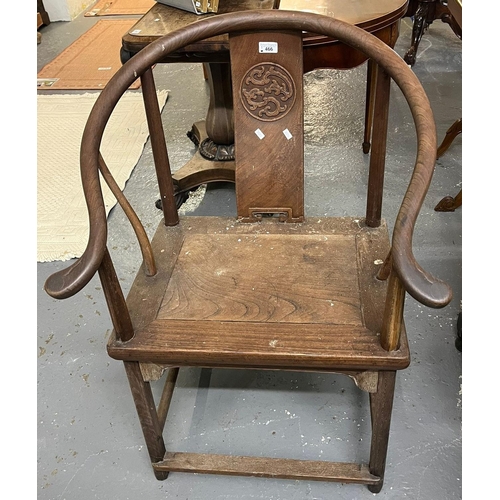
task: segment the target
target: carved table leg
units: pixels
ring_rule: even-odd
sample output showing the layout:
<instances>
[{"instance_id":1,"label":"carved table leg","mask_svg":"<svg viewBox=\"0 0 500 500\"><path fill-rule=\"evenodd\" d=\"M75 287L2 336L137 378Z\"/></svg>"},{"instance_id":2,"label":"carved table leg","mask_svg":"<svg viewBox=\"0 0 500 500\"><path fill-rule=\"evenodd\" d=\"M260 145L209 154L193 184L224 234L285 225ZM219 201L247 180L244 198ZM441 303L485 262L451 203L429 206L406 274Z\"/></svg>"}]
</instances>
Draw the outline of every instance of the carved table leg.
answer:
<instances>
[{"instance_id":1,"label":"carved table leg","mask_svg":"<svg viewBox=\"0 0 500 500\"><path fill-rule=\"evenodd\" d=\"M199 149L189 162L174 173L173 178L179 191L186 192L204 183L218 181L234 182L234 133L233 110L230 63L211 63L204 65L205 73L210 89L210 101L205 121L195 123L187 135Z\"/></svg>"},{"instance_id":2,"label":"carved table leg","mask_svg":"<svg viewBox=\"0 0 500 500\"><path fill-rule=\"evenodd\" d=\"M419 44L424 33L432 22L434 18L434 13L436 0L418 0L418 6L413 19L413 25L411 43L410 47L404 57L405 62L411 66L415 64L416 60L416 56Z\"/></svg>"},{"instance_id":3,"label":"carved table leg","mask_svg":"<svg viewBox=\"0 0 500 500\"><path fill-rule=\"evenodd\" d=\"M206 158L210 160L215 160L226 161L234 159L234 131L233 104L231 80L231 71L230 64L213 63L205 66L207 74L207 79L210 89L210 101L205 122L208 139L200 144L200 153Z\"/></svg>"}]
</instances>

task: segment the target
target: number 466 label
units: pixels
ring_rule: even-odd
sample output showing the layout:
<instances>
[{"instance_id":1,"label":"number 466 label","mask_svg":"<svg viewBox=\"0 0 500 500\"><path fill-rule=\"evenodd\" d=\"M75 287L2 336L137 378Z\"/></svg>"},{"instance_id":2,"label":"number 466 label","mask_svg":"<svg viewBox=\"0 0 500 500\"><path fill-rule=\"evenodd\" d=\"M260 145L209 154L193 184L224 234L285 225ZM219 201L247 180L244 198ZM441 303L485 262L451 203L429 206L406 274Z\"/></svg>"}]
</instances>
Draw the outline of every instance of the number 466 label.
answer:
<instances>
[{"instance_id":1,"label":"number 466 label","mask_svg":"<svg viewBox=\"0 0 500 500\"><path fill-rule=\"evenodd\" d=\"M278 43L276 42L259 42L259 53L278 53Z\"/></svg>"}]
</instances>

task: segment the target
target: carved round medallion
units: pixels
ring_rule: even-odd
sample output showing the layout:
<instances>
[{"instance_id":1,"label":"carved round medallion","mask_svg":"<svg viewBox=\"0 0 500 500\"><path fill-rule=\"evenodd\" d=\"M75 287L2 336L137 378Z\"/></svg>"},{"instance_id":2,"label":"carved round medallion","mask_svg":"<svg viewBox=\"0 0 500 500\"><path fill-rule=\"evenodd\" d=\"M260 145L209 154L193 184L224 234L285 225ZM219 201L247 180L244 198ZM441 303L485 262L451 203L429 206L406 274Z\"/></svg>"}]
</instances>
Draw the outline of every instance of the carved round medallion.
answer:
<instances>
[{"instance_id":1,"label":"carved round medallion","mask_svg":"<svg viewBox=\"0 0 500 500\"><path fill-rule=\"evenodd\" d=\"M251 67L242 80L240 96L244 107L249 114L259 120L266 121L273 121L278 120L285 116L293 106L296 97L295 86L293 79L288 71L280 65L272 63L261 63Z\"/></svg>"}]
</instances>

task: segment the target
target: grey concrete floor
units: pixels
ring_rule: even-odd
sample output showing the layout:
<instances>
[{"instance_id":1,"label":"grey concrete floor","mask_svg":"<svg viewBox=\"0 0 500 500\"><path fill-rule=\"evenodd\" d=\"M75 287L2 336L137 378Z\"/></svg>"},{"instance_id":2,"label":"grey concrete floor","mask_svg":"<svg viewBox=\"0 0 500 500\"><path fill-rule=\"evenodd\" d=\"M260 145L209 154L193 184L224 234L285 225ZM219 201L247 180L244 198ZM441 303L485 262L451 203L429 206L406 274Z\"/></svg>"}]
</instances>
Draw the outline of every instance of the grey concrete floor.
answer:
<instances>
[{"instance_id":1,"label":"grey concrete floor","mask_svg":"<svg viewBox=\"0 0 500 500\"><path fill-rule=\"evenodd\" d=\"M111 323L97 277L77 296L60 302L51 298L43 291L43 283L51 273L68 266L69 262L37 263L38 349L37 392L38 500L141 499L363 499L375 496L364 486L333 483L171 473L167 480L159 483L153 475L122 364L107 357L106 345ZM433 181L419 218L414 239L415 254L421 265L452 285L455 299L441 311L425 308L408 296L405 313L412 360L410 367L398 375L384 489L377 498L390 499L452 500L462 498L462 419L461 390L462 356L455 346L457 317L462 295L462 208L452 213L436 213L433 206L445 195L455 195L461 187L462 140L460 135L446 154L438 160ZM371 424L365 395L348 379L337 375L252 371L181 369L165 431L166 447L175 450L333 460L367 461ZM366 65L351 71L318 70L306 75L306 215L363 215L368 157L361 152ZM439 141L462 112L462 44L446 24L436 21L422 39L414 70L428 93L435 116ZM191 158L194 149L186 134L193 122L205 117L209 92L199 64L158 65L154 71L158 86L170 91L163 118L174 171ZM415 140L409 114L397 87L392 88L383 217L392 223L412 168ZM147 231L151 234L159 221L151 150L148 143L124 191L141 217L145 218ZM119 207L109 215L109 244L124 290L128 290L141 261L133 236ZM98 20L80 17L71 22L56 22L42 29L42 42L38 47L38 70ZM183 209L184 213L233 215L235 207L234 189L230 184L216 184L200 190ZM404 18L396 50L402 56L409 45L412 21Z\"/></svg>"}]
</instances>

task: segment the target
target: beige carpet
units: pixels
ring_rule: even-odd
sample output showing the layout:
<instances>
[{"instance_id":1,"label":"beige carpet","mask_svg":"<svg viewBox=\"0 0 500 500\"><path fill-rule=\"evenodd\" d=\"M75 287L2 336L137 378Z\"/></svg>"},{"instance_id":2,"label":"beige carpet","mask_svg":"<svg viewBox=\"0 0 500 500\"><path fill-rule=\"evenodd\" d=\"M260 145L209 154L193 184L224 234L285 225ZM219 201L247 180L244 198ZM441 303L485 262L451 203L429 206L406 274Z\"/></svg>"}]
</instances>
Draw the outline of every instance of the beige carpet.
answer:
<instances>
[{"instance_id":1,"label":"beige carpet","mask_svg":"<svg viewBox=\"0 0 500 500\"><path fill-rule=\"evenodd\" d=\"M81 137L87 118L99 93L76 95L37 95L37 262L62 261L81 256L87 244L88 232L88 215L81 185L79 159ZM127 92L116 107L105 131L101 148L104 159L118 184L122 189L140 158L145 144L149 136L141 92ZM114 197L103 181L103 189L107 214L116 203ZM159 91L158 98L161 109L165 105L169 91Z\"/></svg>"}]
</instances>

